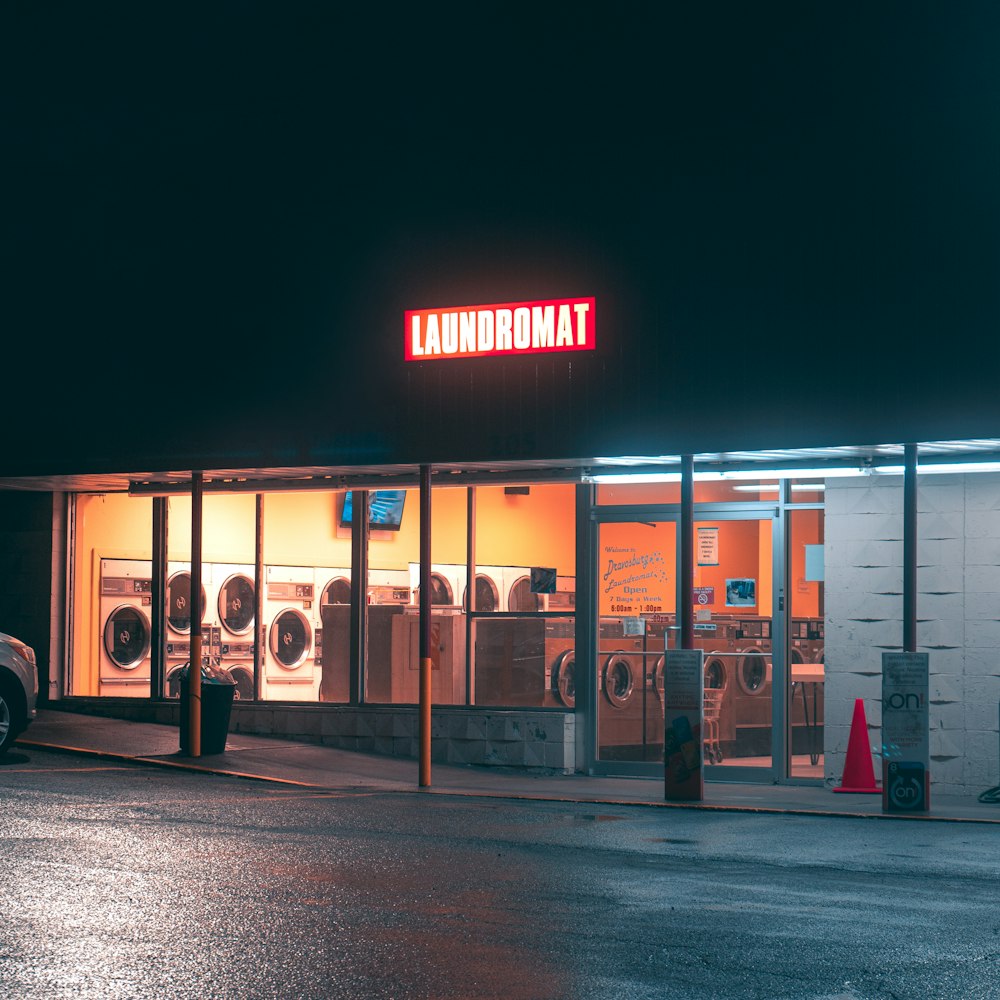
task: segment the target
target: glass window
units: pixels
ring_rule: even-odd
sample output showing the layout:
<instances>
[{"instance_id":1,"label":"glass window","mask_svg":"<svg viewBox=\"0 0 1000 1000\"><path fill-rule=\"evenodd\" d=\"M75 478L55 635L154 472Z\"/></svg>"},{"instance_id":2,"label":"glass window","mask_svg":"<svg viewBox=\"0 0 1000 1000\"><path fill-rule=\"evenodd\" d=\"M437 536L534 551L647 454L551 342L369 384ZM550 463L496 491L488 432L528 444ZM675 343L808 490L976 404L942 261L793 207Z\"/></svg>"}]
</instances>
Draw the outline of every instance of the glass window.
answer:
<instances>
[{"instance_id":1,"label":"glass window","mask_svg":"<svg viewBox=\"0 0 1000 1000\"><path fill-rule=\"evenodd\" d=\"M643 483L617 483L599 484L596 488L596 501L598 505L671 504L677 504L681 502L680 486L679 482Z\"/></svg>"},{"instance_id":2,"label":"glass window","mask_svg":"<svg viewBox=\"0 0 1000 1000\"><path fill-rule=\"evenodd\" d=\"M825 674L824 661L824 510L789 510L790 539L789 570L790 613L789 618L789 738L791 753L791 775L795 777L823 778L823 735Z\"/></svg>"},{"instance_id":3,"label":"glass window","mask_svg":"<svg viewBox=\"0 0 1000 1000\"><path fill-rule=\"evenodd\" d=\"M413 704L419 702L420 491L414 487L395 499L395 524L386 524L374 516L370 520L369 553L366 697L369 702ZM433 488L431 498L431 627L432 701L436 704L466 704L466 618L464 608L467 567L467 488ZM374 491L369 493L375 513L380 497ZM343 618L350 612L346 607L339 612Z\"/></svg>"},{"instance_id":4,"label":"glass window","mask_svg":"<svg viewBox=\"0 0 1000 1000\"><path fill-rule=\"evenodd\" d=\"M343 494L333 492L267 493L263 503L263 618L257 635L261 648L261 698L271 701L347 701L349 691L346 658L350 633L337 621L324 621L325 599L342 594L344 585L350 587L351 545L350 529L341 526Z\"/></svg>"},{"instance_id":5,"label":"glass window","mask_svg":"<svg viewBox=\"0 0 1000 1000\"><path fill-rule=\"evenodd\" d=\"M575 622L576 578L575 486L568 484L549 484L509 489L502 486L477 487L475 492L476 512L475 560L477 578L474 653L475 702L482 705L572 708L575 698ZM545 612L554 617L534 617Z\"/></svg>"},{"instance_id":6,"label":"glass window","mask_svg":"<svg viewBox=\"0 0 1000 1000\"><path fill-rule=\"evenodd\" d=\"M152 499L132 497L125 494L92 495L82 494L76 497L73 589L70 598L73 610L72 661L69 693L76 696L149 697L150 691L152 608L151 550L152 542Z\"/></svg>"}]
</instances>

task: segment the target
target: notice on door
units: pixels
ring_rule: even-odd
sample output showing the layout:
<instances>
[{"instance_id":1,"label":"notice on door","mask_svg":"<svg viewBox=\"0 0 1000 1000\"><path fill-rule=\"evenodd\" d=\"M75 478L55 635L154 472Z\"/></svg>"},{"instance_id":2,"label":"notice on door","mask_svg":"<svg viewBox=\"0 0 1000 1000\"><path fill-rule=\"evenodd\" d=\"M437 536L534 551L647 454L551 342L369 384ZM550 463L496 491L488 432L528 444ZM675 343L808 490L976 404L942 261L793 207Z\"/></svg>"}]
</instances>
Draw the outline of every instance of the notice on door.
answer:
<instances>
[{"instance_id":1,"label":"notice on door","mask_svg":"<svg viewBox=\"0 0 1000 1000\"><path fill-rule=\"evenodd\" d=\"M665 649L663 674L664 692L664 764L665 800L700 801L704 798L703 766L703 707L704 693L703 650Z\"/></svg>"},{"instance_id":2,"label":"notice on door","mask_svg":"<svg viewBox=\"0 0 1000 1000\"><path fill-rule=\"evenodd\" d=\"M884 652L882 656L882 764L883 812L925 812L929 810L930 771L929 764L929 659L928 653Z\"/></svg>"},{"instance_id":3,"label":"notice on door","mask_svg":"<svg viewBox=\"0 0 1000 1000\"><path fill-rule=\"evenodd\" d=\"M698 527L697 532L697 540L698 566L719 566L719 527Z\"/></svg>"}]
</instances>

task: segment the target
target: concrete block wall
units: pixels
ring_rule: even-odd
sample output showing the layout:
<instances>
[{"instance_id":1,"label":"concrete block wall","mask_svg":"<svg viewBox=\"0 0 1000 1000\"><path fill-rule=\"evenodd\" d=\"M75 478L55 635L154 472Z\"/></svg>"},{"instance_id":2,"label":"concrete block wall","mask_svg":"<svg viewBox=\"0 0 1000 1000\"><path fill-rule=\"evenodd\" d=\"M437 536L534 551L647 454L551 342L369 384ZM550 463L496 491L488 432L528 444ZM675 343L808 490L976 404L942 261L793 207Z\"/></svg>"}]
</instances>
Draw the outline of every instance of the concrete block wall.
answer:
<instances>
[{"instance_id":1,"label":"concrete block wall","mask_svg":"<svg viewBox=\"0 0 1000 1000\"><path fill-rule=\"evenodd\" d=\"M918 482L917 648L930 654L930 746L933 789L948 794L975 794L1000 782L998 703L1000 699L1000 474L922 476ZM864 698L871 747L877 754L881 747L881 652L902 649L902 476L827 480L825 527L825 613L826 621L825 780L837 785L842 775L855 698Z\"/></svg>"},{"instance_id":2,"label":"concrete block wall","mask_svg":"<svg viewBox=\"0 0 1000 1000\"><path fill-rule=\"evenodd\" d=\"M542 773L572 773L575 769L575 716L558 710L494 709L441 706L432 711L431 753L433 762L490 766L509 766ZM235 702L230 719L230 732L273 736L361 752L418 759L418 709L414 706L375 705L356 707L329 704L271 705L264 703ZM110 717L178 725L179 702L150 702L144 699L70 698L59 702L60 709Z\"/></svg>"}]
</instances>

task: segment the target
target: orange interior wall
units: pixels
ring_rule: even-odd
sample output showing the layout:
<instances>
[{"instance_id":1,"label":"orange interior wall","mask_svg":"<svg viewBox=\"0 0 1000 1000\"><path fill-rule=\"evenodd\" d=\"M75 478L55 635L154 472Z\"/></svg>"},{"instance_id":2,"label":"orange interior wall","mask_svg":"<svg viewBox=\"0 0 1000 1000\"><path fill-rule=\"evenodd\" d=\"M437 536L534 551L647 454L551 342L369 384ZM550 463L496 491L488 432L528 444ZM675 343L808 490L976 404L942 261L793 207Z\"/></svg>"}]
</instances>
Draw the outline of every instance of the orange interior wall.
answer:
<instances>
[{"instance_id":1,"label":"orange interior wall","mask_svg":"<svg viewBox=\"0 0 1000 1000\"><path fill-rule=\"evenodd\" d=\"M152 499L132 497L125 494L85 495L77 496L74 556L75 571L71 598L73 609L72 643L73 653L70 693L79 696L97 695L99 691L100 651L101 634L99 588L100 560L104 558L151 559L152 543Z\"/></svg>"},{"instance_id":2,"label":"orange interior wall","mask_svg":"<svg viewBox=\"0 0 1000 1000\"><path fill-rule=\"evenodd\" d=\"M528 495L505 494L503 486L476 488L476 563L482 565L543 566L556 568L558 576L575 577L575 487L569 484L532 485Z\"/></svg>"},{"instance_id":3,"label":"orange interior wall","mask_svg":"<svg viewBox=\"0 0 1000 1000\"><path fill-rule=\"evenodd\" d=\"M770 616L772 604L772 554L771 537L772 525L770 520L710 521L697 521L694 527L719 527L719 566L694 566L694 587L714 587L714 603L708 608L714 613ZM726 578L751 578L756 580L757 606L726 607Z\"/></svg>"},{"instance_id":4,"label":"orange interior wall","mask_svg":"<svg viewBox=\"0 0 1000 1000\"><path fill-rule=\"evenodd\" d=\"M254 494L236 494L214 495L203 495L202 514L202 561L253 564L255 557L256 502ZM173 496L168 498L168 561L189 562L191 550L191 496Z\"/></svg>"},{"instance_id":5,"label":"orange interior wall","mask_svg":"<svg viewBox=\"0 0 1000 1000\"><path fill-rule=\"evenodd\" d=\"M795 617L822 617L821 597L823 584L818 581L805 581L805 546L811 544L822 544L824 540L823 533L824 510L797 510L790 513L790 545L791 553L790 598L791 615Z\"/></svg>"},{"instance_id":6,"label":"orange interior wall","mask_svg":"<svg viewBox=\"0 0 1000 1000\"><path fill-rule=\"evenodd\" d=\"M303 491L287 493L269 493L263 497L263 560L265 564L296 566L324 566L350 569L351 561L351 535L349 527L339 528L339 522L343 498L343 493ZM251 561L253 550L253 515L250 523Z\"/></svg>"}]
</instances>

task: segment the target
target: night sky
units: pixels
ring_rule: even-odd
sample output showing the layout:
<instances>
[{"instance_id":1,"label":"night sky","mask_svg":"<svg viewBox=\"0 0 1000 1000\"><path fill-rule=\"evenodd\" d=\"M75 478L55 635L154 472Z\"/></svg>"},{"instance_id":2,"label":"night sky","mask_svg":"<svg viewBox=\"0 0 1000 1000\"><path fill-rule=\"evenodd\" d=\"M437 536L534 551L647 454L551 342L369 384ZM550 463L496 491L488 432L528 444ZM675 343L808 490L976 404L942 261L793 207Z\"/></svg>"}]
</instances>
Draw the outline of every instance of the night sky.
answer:
<instances>
[{"instance_id":1,"label":"night sky","mask_svg":"<svg viewBox=\"0 0 1000 1000\"><path fill-rule=\"evenodd\" d=\"M606 340L576 372L594 391L651 400L666 390L709 428L703 444L867 444L873 411L931 412L941 436L1000 434L995 376L1000 360L1000 4L741 3L564 5L380 5L345 14L332 4L23 4L3 6L0 106L4 154L2 262L8 412L27 405L33 414L7 441L2 472L114 467L191 452L272 460L393 456L388 442L399 419L421 421L427 400L455 380L476 387L477 371L405 372L400 362L402 309L596 293ZM627 429L611 403L591 441L659 451L674 429L652 402L647 423ZM519 436L486 443L488 453L573 447L572 435ZM564 379L563 370L514 368L488 393ZM427 430L456 416L442 403ZM476 448L472 436L442 450ZM787 401L770 412L761 398Z\"/></svg>"}]
</instances>

